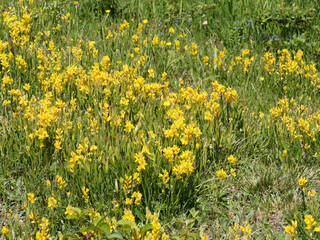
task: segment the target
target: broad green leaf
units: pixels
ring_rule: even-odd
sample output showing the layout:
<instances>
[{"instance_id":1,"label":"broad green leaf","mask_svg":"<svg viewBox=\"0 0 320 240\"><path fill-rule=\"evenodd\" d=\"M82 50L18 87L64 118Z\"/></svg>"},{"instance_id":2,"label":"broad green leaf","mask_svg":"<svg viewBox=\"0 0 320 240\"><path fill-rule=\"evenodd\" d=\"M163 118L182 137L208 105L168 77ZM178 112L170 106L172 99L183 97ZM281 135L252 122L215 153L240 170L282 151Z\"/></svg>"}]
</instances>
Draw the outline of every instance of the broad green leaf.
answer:
<instances>
[{"instance_id":1,"label":"broad green leaf","mask_svg":"<svg viewBox=\"0 0 320 240\"><path fill-rule=\"evenodd\" d=\"M92 230L98 233L103 233L103 232L100 228L93 225L91 225L89 226L85 228L85 227L80 229L80 232L87 232L91 230Z\"/></svg>"},{"instance_id":2,"label":"broad green leaf","mask_svg":"<svg viewBox=\"0 0 320 240\"><path fill-rule=\"evenodd\" d=\"M147 232L148 231L152 230L153 227L151 223L144 225L141 230L140 232L143 234Z\"/></svg>"},{"instance_id":3,"label":"broad green leaf","mask_svg":"<svg viewBox=\"0 0 320 240\"><path fill-rule=\"evenodd\" d=\"M116 224L121 226L127 224L131 226L136 224L135 223L131 221L127 220L122 220L124 219L120 220L117 222L118 223Z\"/></svg>"},{"instance_id":4,"label":"broad green leaf","mask_svg":"<svg viewBox=\"0 0 320 240\"><path fill-rule=\"evenodd\" d=\"M71 210L79 216L81 215L81 209L75 207L71 207Z\"/></svg>"},{"instance_id":5,"label":"broad green leaf","mask_svg":"<svg viewBox=\"0 0 320 240\"><path fill-rule=\"evenodd\" d=\"M98 227L106 234L110 234L110 225L107 223L103 223Z\"/></svg>"},{"instance_id":6,"label":"broad green leaf","mask_svg":"<svg viewBox=\"0 0 320 240\"><path fill-rule=\"evenodd\" d=\"M82 211L80 216L81 218L89 214L90 213L90 209L86 209L82 210Z\"/></svg>"},{"instance_id":7,"label":"broad green leaf","mask_svg":"<svg viewBox=\"0 0 320 240\"><path fill-rule=\"evenodd\" d=\"M107 239L123 239L123 237L118 233L113 233L109 235L108 234Z\"/></svg>"},{"instance_id":8,"label":"broad green leaf","mask_svg":"<svg viewBox=\"0 0 320 240\"><path fill-rule=\"evenodd\" d=\"M69 220L74 219L79 219L79 216L75 215L69 215L65 218Z\"/></svg>"},{"instance_id":9,"label":"broad green leaf","mask_svg":"<svg viewBox=\"0 0 320 240\"><path fill-rule=\"evenodd\" d=\"M101 224L105 221L106 217L107 216L103 216L101 217L95 218L92 223L93 225L98 226L100 225L98 224Z\"/></svg>"},{"instance_id":10,"label":"broad green leaf","mask_svg":"<svg viewBox=\"0 0 320 240\"><path fill-rule=\"evenodd\" d=\"M131 225L127 224L123 224L125 225L122 225L121 229L125 231L131 231L132 229Z\"/></svg>"}]
</instances>

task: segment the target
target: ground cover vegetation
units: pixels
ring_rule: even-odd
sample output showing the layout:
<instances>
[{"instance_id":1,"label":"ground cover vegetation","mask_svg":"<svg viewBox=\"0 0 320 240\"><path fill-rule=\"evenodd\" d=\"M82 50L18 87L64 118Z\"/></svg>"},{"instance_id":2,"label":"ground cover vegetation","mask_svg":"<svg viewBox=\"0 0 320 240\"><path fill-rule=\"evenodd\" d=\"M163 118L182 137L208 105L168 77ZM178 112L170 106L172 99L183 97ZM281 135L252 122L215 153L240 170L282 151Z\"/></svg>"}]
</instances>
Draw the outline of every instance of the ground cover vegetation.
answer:
<instances>
[{"instance_id":1,"label":"ground cover vegetation","mask_svg":"<svg viewBox=\"0 0 320 240\"><path fill-rule=\"evenodd\" d=\"M320 10L318 1L243 0L197 1L179 1L53 0L0 0L0 232L1 239L320 239L320 174L320 104L319 56L320 52Z\"/></svg>"}]
</instances>

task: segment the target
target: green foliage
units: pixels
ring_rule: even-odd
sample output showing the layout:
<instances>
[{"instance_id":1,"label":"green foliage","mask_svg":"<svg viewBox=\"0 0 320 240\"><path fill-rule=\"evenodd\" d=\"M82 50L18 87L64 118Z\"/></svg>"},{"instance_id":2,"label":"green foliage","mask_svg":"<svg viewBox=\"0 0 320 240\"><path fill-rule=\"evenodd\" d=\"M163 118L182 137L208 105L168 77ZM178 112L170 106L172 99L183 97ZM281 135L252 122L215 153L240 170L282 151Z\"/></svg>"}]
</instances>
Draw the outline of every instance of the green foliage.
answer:
<instances>
[{"instance_id":1,"label":"green foliage","mask_svg":"<svg viewBox=\"0 0 320 240\"><path fill-rule=\"evenodd\" d=\"M278 38L285 39L296 34L300 35L304 32L309 30L309 28L314 24L312 23L313 19L314 9L299 9L299 7L285 6L276 8L278 11L270 12L265 12L256 16L253 20L256 24L254 25L257 27L257 31L264 36L271 34L269 33L279 34Z\"/></svg>"}]
</instances>

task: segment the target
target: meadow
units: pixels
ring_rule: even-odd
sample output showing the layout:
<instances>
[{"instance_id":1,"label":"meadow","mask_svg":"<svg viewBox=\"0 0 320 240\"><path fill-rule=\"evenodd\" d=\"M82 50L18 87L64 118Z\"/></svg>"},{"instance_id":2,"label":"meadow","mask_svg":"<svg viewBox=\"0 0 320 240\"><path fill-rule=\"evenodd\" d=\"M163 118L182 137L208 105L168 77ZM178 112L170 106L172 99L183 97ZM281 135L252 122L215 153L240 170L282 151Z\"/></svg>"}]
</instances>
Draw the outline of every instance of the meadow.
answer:
<instances>
[{"instance_id":1,"label":"meadow","mask_svg":"<svg viewBox=\"0 0 320 240\"><path fill-rule=\"evenodd\" d=\"M0 239L164 239L186 240L233 239L320 239L320 77L318 72L320 55L320 1L290 0L193 0L77 0L0 0Z\"/></svg>"}]
</instances>

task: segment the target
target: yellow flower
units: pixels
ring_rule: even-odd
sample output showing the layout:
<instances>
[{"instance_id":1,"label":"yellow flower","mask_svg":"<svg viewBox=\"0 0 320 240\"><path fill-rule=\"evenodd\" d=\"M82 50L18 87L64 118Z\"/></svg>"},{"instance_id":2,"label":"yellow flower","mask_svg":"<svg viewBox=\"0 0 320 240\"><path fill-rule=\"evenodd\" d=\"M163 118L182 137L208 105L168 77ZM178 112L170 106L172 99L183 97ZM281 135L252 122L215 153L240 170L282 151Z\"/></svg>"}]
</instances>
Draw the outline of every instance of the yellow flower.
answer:
<instances>
[{"instance_id":1,"label":"yellow flower","mask_svg":"<svg viewBox=\"0 0 320 240\"><path fill-rule=\"evenodd\" d=\"M159 37L156 35L155 35L152 41L152 44L156 46L157 44L158 46L159 41Z\"/></svg>"},{"instance_id":2,"label":"yellow flower","mask_svg":"<svg viewBox=\"0 0 320 240\"><path fill-rule=\"evenodd\" d=\"M300 177L302 178L299 178L299 186L302 187L308 182L304 177Z\"/></svg>"},{"instance_id":3,"label":"yellow flower","mask_svg":"<svg viewBox=\"0 0 320 240\"><path fill-rule=\"evenodd\" d=\"M175 31L171 26L169 29L169 33L172 33L172 35Z\"/></svg>"},{"instance_id":4,"label":"yellow flower","mask_svg":"<svg viewBox=\"0 0 320 240\"><path fill-rule=\"evenodd\" d=\"M151 78L155 78L154 70L152 69L148 69L149 77Z\"/></svg>"},{"instance_id":5,"label":"yellow flower","mask_svg":"<svg viewBox=\"0 0 320 240\"><path fill-rule=\"evenodd\" d=\"M161 173L159 173L159 177L162 178L164 183L166 184L170 179L169 174L167 170L163 170L163 174Z\"/></svg>"},{"instance_id":6,"label":"yellow flower","mask_svg":"<svg viewBox=\"0 0 320 240\"><path fill-rule=\"evenodd\" d=\"M31 84L25 84L23 87L24 90L29 91L31 86L29 85Z\"/></svg>"},{"instance_id":7,"label":"yellow flower","mask_svg":"<svg viewBox=\"0 0 320 240\"><path fill-rule=\"evenodd\" d=\"M5 235L9 233L9 229L5 226L1 229L3 230L1 231L3 235Z\"/></svg>"},{"instance_id":8,"label":"yellow flower","mask_svg":"<svg viewBox=\"0 0 320 240\"><path fill-rule=\"evenodd\" d=\"M133 130L131 129L135 129L134 128L133 124L129 121L126 121L125 130L124 131L128 133L129 133Z\"/></svg>"},{"instance_id":9,"label":"yellow flower","mask_svg":"<svg viewBox=\"0 0 320 240\"><path fill-rule=\"evenodd\" d=\"M249 224L245 221L244 223L243 221L244 226L240 226L240 228L243 233L248 235L249 236L250 235L252 231Z\"/></svg>"},{"instance_id":10,"label":"yellow flower","mask_svg":"<svg viewBox=\"0 0 320 240\"><path fill-rule=\"evenodd\" d=\"M147 24L148 22L147 18L146 20L145 18L143 21L144 24Z\"/></svg>"},{"instance_id":11,"label":"yellow flower","mask_svg":"<svg viewBox=\"0 0 320 240\"><path fill-rule=\"evenodd\" d=\"M90 213L88 215L90 216L90 220L100 217L102 215L100 213L94 210L94 208L92 208L91 210L90 208Z\"/></svg>"},{"instance_id":12,"label":"yellow flower","mask_svg":"<svg viewBox=\"0 0 320 240\"><path fill-rule=\"evenodd\" d=\"M185 32L183 30L182 33L180 35L181 38L185 38L186 36Z\"/></svg>"},{"instance_id":13,"label":"yellow flower","mask_svg":"<svg viewBox=\"0 0 320 240\"><path fill-rule=\"evenodd\" d=\"M285 228L285 232L289 234L290 236L294 236L295 231L294 227L293 227L289 225L290 226L286 226Z\"/></svg>"},{"instance_id":14,"label":"yellow flower","mask_svg":"<svg viewBox=\"0 0 320 240\"><path fill-rule=\"evenodd\" d=\"M205 114L204 119L208 121L214 120L213 119L213 115L209 112L211 111L206 111Z\"/></svg>"},{"instance_id":15,"label":"yellow flower","mask_svg":"<svg viewBox=\"0 0 320 240\"><path fill-rule=\"evenodd\" d=\"M236 160L238 160L232 155L230 155L227 159L229 163L230 164L236 165L234 164L236 164Z\"/></svg>"},{"instance_id":16,"label":"yellow flower","mask_svg":"<svg viewBox=\"0 0 320 240\"><path fill-rule=\"evenodd\" d=\"M132 213L131 210L129 210L125 209L124 211L124 215L122 217L123 220L127 220L130 221L135 222L135 218Z\"/></svg>"},{"instance_id":17,"label":"yellow flower","mask_svg":"<svg viewBox=\"0 0 320 240\"><path fill-rule=\"evenodd\" d=\"M287 157L287 150L283 150L282 156L285 158Z\"/></svg>"},{"instance_id":18,"label":"yellow flower","mask_svg":"<svg viewBox=\"0 0 320 240\"><path fill-rule=\"evenodd\" d=\"M89 201L89 196L88 195L89 189L87 189L84 185L81 189L83 193L83 197L85 200L87 204Z\"/></svg>"},{"instance_id":19,"label":"yellow flower","mask_svg":"<svg viewBox=\"0 0 320 240\"><path fill-rule=\"evenodd\" d=\"M33 193L27 193L28 201L32 204L34 204L37 199L34 195Z\"/></svg>"},{"instance_id":20,"label":"yellow flower","mask_svg":"<svg viewBox=\"0 0 320 240\"><path fill-rule=\"evenodd\" d=\"M190 54L194 56L197 55L197 51L198 47L196 43L193 42L191 46L192 50L190 53Z\"/></svg>"},{"instance_id":21,"label":"yellow flower","mask_svg":"<svg viewBox=\"0 0 320 240\"><path fill-rule=\"evenodd\" d=\"M308 191L307 196L310 196L311 197L316 195L316 191L314 190L310 191Z\"/></svg>"},{"instance_id":22,"label":"yellow flower","mask_svg":"<svg viewBox=\"0 0 320 240\"><path fill-rule=\"evenodd\" d=\"M200 239L203 240L209 240L208 236L204 233L203 229L200 229Z\"/></svg>"},{"instance_id":23,"label":"yellow flower","mask_svg":"<svg viewBox=\"0 0 320 240\"><path fill-rule=\"evenodd\" d=\"M162 81L165 81L167 76L167 73L165 72L163 72L162 77Z\"/></svg>"},{"instance_id":24,"label":"yellow flower","mask_svg":"<svg viewBox=\"0 0 320 240\"><path fill-rule=\"evenodd\" d=\"M218 178L220 179L218 180L222 180L226 178L226 172L222 169L223 170L218 170L216 173Z\"/></svg>"},{"instance_id":25,"label":"yellow flower","mask_svg":"<svg viewBox=\"0 0 320 240\"><path fill-rule=\"evenodd\" d=\"M49 197L48 200L48 208L51 208L52 209L57 207L57 200L53 197Z\"/></svg>"},{"instance_id":26,"label":"yellow flower","mask_svg":"<svg viewBox=\"0 0 320 240\"><path fill-rule=\"evenodd\" d=\"M152 130L151 130L148 132L151 139L154 139L156 136Z\"/></svg>"},{"instance_id":27,"label":"yellow flower","mask_svg":"<svg viewBox=\"0 0 320 240\"><path fill-rule=\"evenodd\" d=\"M187 175L188 175L194 172L194 168L193 164L194 160L195 157L191 151L185 151L181 153L180 157L182 160L180 163L175 166L174 165L173 171L177 176L178 179L181 179L181 177L184 173ZM174 150L178 151L178 149L173 150L176 151Z\"/></svg>"},{"instance_id":28,"label":"yellow flower","mask_svg":"<svg viewBox=\"0 0 320 240\"><path fill-rule=\"evenodd\" d=\"M129 100L124 97L122 97L120 101L120 104L123 105L128 106L129 102Z\"/></svg>"},{"instance_id":29,"label":"yellow flower","mask_svg":"<svg viewBox=\"0 0 320 240\"><path fill-rule=\"evenodd\" d=\"M68 205L66 209L66 210L65 214L68 215L73 215L76 213L72 211L72 206L70 205Z\"/></svg>"},{"instance_id":30,"label":"yellow flower","mask_svg":"<svg viewBox=\"0 0 320 240\"><path fill-rule=\"evenodd\" d=\"M140 172L141 170L145 170L145 168L147 165L146 160L145 162L145 157L144 157L142 152L141 152L137 154L135 154L135 162L136 162L140 165L137 167L137 171Z\"/></svg>"},{"instance_id":31,"label":"yellow flower","mask_svg":"<svg viewBox=\"0 0 320 240\"><path fill-rule=\"evenodd\" d=\"M57 183L59 188L61 189L66 186L67 186L67 184L64 179L60 176L58 174L55 178L55 182Z\"/></svg>"},{"instance_id":32,"label":"yellow flower","mask_svg":"<svg viewBox=\"0 0 320 240\"><path fill-rule=\"evenodd\" d=\"M28 217L30 220L34 219L34 214L35 213L31 212Z\"/></svg>"},{"instance_id":33,"label":"yellow flower","mask_svg":"<svg viewBox=\"0 0 320 240\"><path fill-rule=\"evenodd\" d=\"M236 177L236 174L235 169L231 168L230 171L231 176Z\"/></svg>"},{"instance_id":34,"label":"yellow flower","mask_svg":"<svg viewBox=\"0 0 320 240\"><path fill-rule=\"evenodd\" d=\"M27 64L24 60L21 55L18 55L16 58L16 63L18 67L18 69L24 68L22 69L26 70L27 66Z\"/></svg>"},{"instance_id":35,"label":"yellow flower","mask_svg":"<svg viewBox=\"0 0 320 240\"><path fill-rule=\"evenodd\" d=\"M133 200L129 198L126 198L125 204L130 206L132 204Z\"/></svg>"},{"instance_id":36,"label":"yellow flower","mask_svg":"<svg viewBox=\"0 0 320 240\"><path fill-rule=\"evenodd\" d=\"M135 198L135 203L138 207L139 206L141 202L142 194L139 192L134 192L132 196L132 199Z\"/></svg>"},{"instance_id":37,"label":"yellow flower","mask_svg":"<svg viewBox=\"0 0 320 240\"><path fill-rule=\"evenodd\" d=\"M314 221L314 219L312 215L306 215L305 217L304 215L304 220L307 226L306 227L307 230L310 230L312 226L316 224L318 222Z\"/></svg>"},{"instance_id":38,"label":"yellow flower","mask_svg":"<svg viewBox=\"0 0 320 240\"><path fill-rule=\"evenodd\" d=\"M3 106L6 106L10 104L12 102L9 100L4 100L3 102Z\"/></svg>"},{"instance_id":39,"label":"yellow flower","mask_svg":"<svg viewBox=\"0 0 320 240\"><path fill-rule=\"evenodd\" d=\"M263 119L264 118L264 114L265 113L261 112L259 114L260 119Z\"/></svg>"},{"instance_id":40,"label":"yellow flower","mask_svg":"<svg viewBox=\"0 0 320 240\"><path fill-rule=\"evenodd\" d=\"M48 233L50 229L49 228L49 220L43 217L40 224L39 223L41 230L42 231L38 231L36 234L36 239L39 240L44 240L49 238L51 236Z\"/></svg>"},{"instance_id":41,"label":"yellow flower","mask_svg":"<svg viewBox=\"0 0 320 240\"><path fill-rule=\"evenodd\" d=\"M293 220L292 221L292 226L296 229L297 229L297 225L298 225L297 221Z\"/></svg>"}]
</instances>

